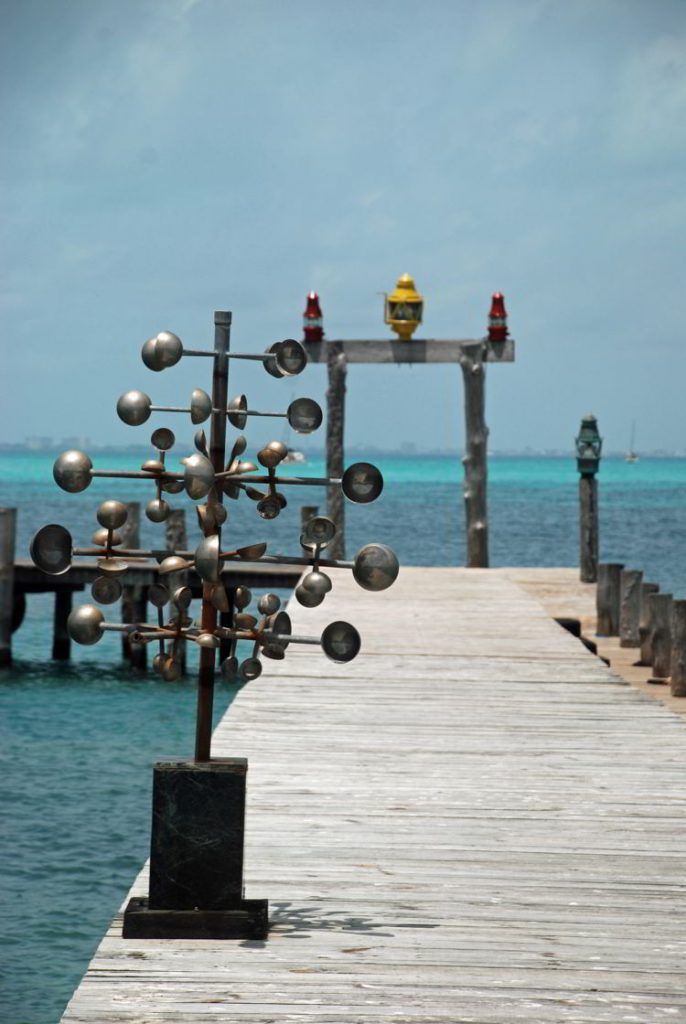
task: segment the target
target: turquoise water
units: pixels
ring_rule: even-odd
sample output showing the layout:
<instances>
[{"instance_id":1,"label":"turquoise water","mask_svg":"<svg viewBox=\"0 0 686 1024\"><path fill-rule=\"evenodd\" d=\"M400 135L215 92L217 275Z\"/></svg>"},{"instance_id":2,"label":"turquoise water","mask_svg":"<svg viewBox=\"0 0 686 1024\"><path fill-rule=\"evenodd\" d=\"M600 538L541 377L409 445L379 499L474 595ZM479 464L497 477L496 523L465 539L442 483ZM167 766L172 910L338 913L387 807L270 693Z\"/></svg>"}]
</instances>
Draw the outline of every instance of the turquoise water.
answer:
<instances>
[{"instance_id":1,"label":"turquoise water","mask_svg":"<svg viewBox=\"0 0 686 1024\"><path fill-rule=\"evenodd\" d=\"M193 744L195 689L191 679L169 684L147 675L136 677L119 664L118 638L108 636L95 648L77 648L70 666L50 663L52 602L48 595L29 597L26 620L14 637L14 667L0 674L0 748L3 820L0 853L2 936L0 1019L8 1024L55 1024L107 926L148 852L151 764L160 758L190 755ZM640 568L664 590L686 597L686 459L644 459L635 464L604 458L600 474L601 558ZM461 467L457 458L371 457L383 470L386 486L379 501L369 506L346 506L349 554L371 539L391 544L404 564L463 564L464 549ZM575 565L578 559L577 476L572 458L492 458L489 463L490 559L494 565ZM146 501L149 497L146 484L97 481L82 495L64 495L52 481L53 455L0 455L0 506L18 507L18 556L26 556L30 536L45 522L64 522L77 544L88 542L95 526L95 506L106 497ZM277 521L263 524L247 501L231 504L229 529L239 543L267 540L272 551L296 553L300 504L324 504L321 490L291 487L288 507ZM101 456L95 466L135 469L149 453L144 449L139 456ZM143 522L143 543L162 544L163 528ZM323 463L312 460L304 467L289 467L293 474L324 475ZM218 688L216 714L221 714L235 694L222 683Z\"/></svg>"}]
</instances>

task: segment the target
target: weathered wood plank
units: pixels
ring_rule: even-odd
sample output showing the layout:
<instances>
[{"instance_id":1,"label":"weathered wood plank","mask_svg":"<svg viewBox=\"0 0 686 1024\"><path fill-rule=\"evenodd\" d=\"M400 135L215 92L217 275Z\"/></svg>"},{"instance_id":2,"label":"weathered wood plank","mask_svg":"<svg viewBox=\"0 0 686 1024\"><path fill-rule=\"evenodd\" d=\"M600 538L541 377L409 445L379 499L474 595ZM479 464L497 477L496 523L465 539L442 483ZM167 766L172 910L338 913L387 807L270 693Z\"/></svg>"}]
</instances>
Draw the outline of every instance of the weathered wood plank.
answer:
<instances>
[{"instance_id":1,"label":"weathered wood plank","mask_svg":"<svg viewBox=\"0 0 686 1024\"><path fill-rule=\"evenodd\" d=\"M485 339L442 340L436 339L411 339L407 341L390 338L370 340L329 340L317 343L308 343L306 347L309 362L326 363L331 346L337 346L349 363L383 364L396 363L460 363L465 349L476 344L483 345L485 362L514 362L514 340L509 338L503 342L490 342Z\"/></svg>"},{"instance_id":2,"label":"weathered wood plank","mask_svg":"<svg viewBox=\"0 0 686 1024\"><path fill-rule=\"evenodd\" d=\"M348 667L327 664L316 650L289 651L287 658L244 689L214 736L216 756L249 756L246 852L247 897L269 897L272 925L268 942L121 940L121 916L117 915L63 1019L64 1024L198 1024L215 1020L283 1024L373 1024L474 1021L478 1024L653 1021L686 1019L683 771L686 760L686 727L682 719L627 685L548 616L507 574L523 573L532 588L551 586L539 570L403 570L394 589L383 594L365 594L343 573L335 573L334 591L317 610L291 609L297 632L315 633L335 617L355 620L363 636L363 654ZM148 891L145 867L130 894Z\"/></svg>"}]
</instances>

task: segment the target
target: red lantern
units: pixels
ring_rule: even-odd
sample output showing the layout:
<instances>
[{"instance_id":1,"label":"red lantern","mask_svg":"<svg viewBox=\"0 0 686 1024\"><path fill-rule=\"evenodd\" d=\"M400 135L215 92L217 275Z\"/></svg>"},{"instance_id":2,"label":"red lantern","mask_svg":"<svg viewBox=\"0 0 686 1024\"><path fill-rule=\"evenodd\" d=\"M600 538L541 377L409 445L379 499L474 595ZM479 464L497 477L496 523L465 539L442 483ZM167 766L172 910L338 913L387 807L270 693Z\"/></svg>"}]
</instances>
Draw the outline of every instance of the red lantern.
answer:
<instances>
[{"instance_id":1,"label":"red lantern","mask_svg":"<svg viewBox=\"0 0 686 1024\"><path fill-rule=\"evenodd\" d=\"M305 342L318 342L322 341L324 336L323 327L323 319L318 297L317 293L313 292L308 293L306 307L303 318L303 333Z\"/></svg>"},{"instance_id":2,"label":"red lantern","mask_svg":"<svg viewBox=\"0 0 686 1024\"><path fill-rule=\"evenodd\" d=\"M507 317L503 293L495 292L492 297L491 308L489 314L488 339L493 342L504 342L508 336Z\"/></svg>"}]
</instances>

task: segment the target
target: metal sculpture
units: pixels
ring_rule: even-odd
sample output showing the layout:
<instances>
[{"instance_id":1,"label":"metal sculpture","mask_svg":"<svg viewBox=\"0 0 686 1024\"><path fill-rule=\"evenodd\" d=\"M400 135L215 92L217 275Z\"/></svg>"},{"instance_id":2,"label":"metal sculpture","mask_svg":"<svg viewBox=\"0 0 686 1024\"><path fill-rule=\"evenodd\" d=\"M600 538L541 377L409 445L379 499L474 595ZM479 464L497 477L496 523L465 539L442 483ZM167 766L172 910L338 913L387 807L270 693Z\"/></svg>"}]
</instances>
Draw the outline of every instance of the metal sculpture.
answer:
<instances>
[{"instance_id":1,"label":"metal sculpture","mask_svg":"<svg viewBox=\"0 0 686 1024\"><path fill-rule=\"evenodd\" d=\"M266 371L276 377L296 376L306 367L307 357L301 343L289 339L272 345L264 354L230 353L231 313L215 313L215 344L213 350L187 349L177 335L164 330L144 343L141 358L149 369L159 372L177 364L184 356L213 358L212 394L194 388L188 407L160 406L141 390L132 390L119 397L116 410L121 420L134 427L146 423L153 412L188 414L194 426L211 419L210 442L201 428L195 435L195 452L181 459L183 471L170 470L167 459L176 437L168 427L157 427L150 438L156 456L144 462L139 471L95 469L87 453L71 450L57 457L53 472L56 483L68 493L82 493L96 477L149 480L156 492L145 508L147 518L155 523L165 522L171 509L166 497L184 493L195 502L203 539L194 551L125 549L119 531L126 521L126 505L116 500L103 501L97 510L98 530L93 534L91 547L74 547L70 532L58 524L45 525L32 540L31 555L36 565L50 575L68 572L74 557L96 558L101 573L92 586L92 597L100 604L111 604L121 596L121 579L132 561L157 560L158 584L150 589L149 601L158 609L156 623L120 624L106 621L102 611L91 604L78 607L69 615L68 628L71 638L84 645L96 644L107 630L129 632L132 641L160 645L152 666L167 681L181 676L180 641L195 643L200 649L200 659L195 760L210 760L212 699L217 653L227 642L230 649L219 665L223 678L246 682L262 674L262 658L282 659L289 644L319 644L328 658L343 663L355 657L361 646L356 627L344 622L331 623L319 637L293 635L289 615L281 609L277 594L262 595L258 603L259 618L246 611L252 596L245 586L238 587L230 599L222 579L222 567L229 562L285 564L307 568L294 594L301 605L310 608L320 604L333 585L324 570L331 567L351 569L359 585L374 592L391 586L398 573L397 557L383 544L366 544L351 562L321 557L337 533L333 521L320 515L306 523L300 544L312 554L293 557L268 553L265 542L227 549L222 542L222 530L228 518L224 498L236 500L246 494L263 520L275 519L287 503L282 487L339 485L345 497L358 504L374 501L383 489L383 478L377 467L364 462L351 465L340 479L279 476L278 468L288 451L280 441L271 441L257 452L257 464L240 460L248 445L245 437L239 433L226 457L226 424L242 430L250 416L285 417L293 430L306 435L321 426L322 410L311 398L292 400L286 412L262 412L250 408L245 394L228 399L229 359L261 360ZM203 581L202 611L198 620L188 614L192 591L186 586L168 587L165 582L176 573L194 568ZM252 655L239 663L235 648L242 639L253 642ZM218 612L227 613L233 608L231 625L218 625Z\"/></svg>"},{"instance_id":2,"label":"metal sculpture","mask_svg":"<svg viewBox=\"0 0 686 1024\"><path fill-rule=\"evenodd\" d=\"M307 609L319 605L333 586L326 568L350 568L359 586L375 592L390 587L399 572L395 554L383 544L367 544L350 563L322 556L337 534L333 520L317 515L304 524L298 557L268 553L264 541L229 547L222 537L228 514L223 499L249 498L263 521L275 519L287 504L283 489L292 486L337 486L353 502L365 504L378 498L384 483L378 468L364 461L348 467L339 479L281 476L278 470L288 451L280 441L271 441L257 452L256 462L242 460L248 441L239 433L226 454L226 423L241 431L250 416L284 416L293 430L308 434L322 423L322 409L309 397L293 400L285 413L253 410L244 394L228 398L229 359L260 360L269 374L281 378L299 374L308 362L303 346L295 340L279 341L261 355L229 352L231 313L216 312L214 350L187 349L176 334L164 331L145 342L141 353L144 364L156 373L177 364L184 356L213 358L212 393L193 389L188 407L157 406L143 390L128 391L117 402L118 417L133 427L146 423L154 411L189 415L193 425L211 421L209 442L202 428L194 435L195 451L181 460L182 471L171 470L168 457L176 438L168 427L157 427L150 438L155 454L136 471L96 469L86 453L73 450L60 454L54 465L54 479L65 492L80 493L97 477L148 480L156 491L144 510L152 523L164 523L171 511L168 499L185 493L196 505L202 539L194 550L126 548L121 530L127 519L127 507L118 500L102 501L97 510L98 527L89 547L75 547L69 530L55 523L41 528L31 542L31 557L42 571L56 575L68 572L74 558L96 558L100 573L91 587L97 604L110 605L122 595L122 579L133 561L157 566L157 582L148 589L148 599L157 611L157 621L124 624L107 621L100 607L85 604L71 612L67 625L70 637L85 646L97 643L107 631L125 631L133 642L159 645L152 667L166 680L178 679L182 672L182 643L194 643L200 649L194 762L162 762L155 764L149 897L131 897L124 914L124 937L264 938L268 930L267 901L243 898L243 843L247 760L240 758L211 758L212 705L217 661L224 679L248 682L263 673L262 659L283 659L290 644L316 644L333 662L346 663L357 655L362 641L353 624L333 621L318 636L294 635L290 618L275 593L261 595L254 615L247 610L253 596L245 585L226 587L222 573L228 564L288 565L304 568L294 596ZM189 612L193 593L178 574L194 570L202 580L202 609L196 620ZM253 643L250 655L239 662L236 647L241 640Z\"/></svg>"}]
</instances>

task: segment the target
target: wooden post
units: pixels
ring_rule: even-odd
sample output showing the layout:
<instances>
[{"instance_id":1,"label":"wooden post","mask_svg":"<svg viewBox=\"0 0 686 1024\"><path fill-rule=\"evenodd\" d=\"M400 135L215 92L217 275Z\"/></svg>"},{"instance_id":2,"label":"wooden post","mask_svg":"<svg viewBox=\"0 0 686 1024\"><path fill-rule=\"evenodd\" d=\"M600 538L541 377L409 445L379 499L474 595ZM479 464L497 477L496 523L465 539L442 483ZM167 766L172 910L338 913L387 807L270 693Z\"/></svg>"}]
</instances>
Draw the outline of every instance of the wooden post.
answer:
<instances>
[{"instance_id":1,"label":"wooden post","mask_svg":"<svg viewBox=\"0 0 686 1024\"><path fill-rule=\"evenodd\" d=\"M124 585L121 600L121 617L122 623L133 623L145 621L146 617L147 603L145 589L139 585ZM125 547L138 548L140 544L140 502L135 502L127 503L128 514L126 522L119 532L122 536ZM132 643L126 634L122 634L122 657L129 662L132 668L145 669L147 657L146 645L142 643Z\"/></svg>"},{"instance_id":2,"label":"wooden post","mask_svg":"<svg viewBox=\"0 0 686 1024\"><path fill-rule=\"evenodd\" d=\"M641 603L639 623L640 658L638 664L642 666L648 666L652 664L652 607L648 600L649 595L659 591L659 587L656 583L647 582L641 584Z\"/></svg>"},{"instance_id":3,"label":"wooden post","mask_svg":"<svg viewBox=\"0 0 686 1024\"><path fill-rule=\"evenodd\" d=\"M656 593L649 596L648 600L652 607L652 663L653 673L649 682L665 682L670 674L672 639L671 635L673 595Z\"/></svg>"},{"instance_id":4,"label":"wooden post","mask_svg":"<svg viewBox=\"0 0 686 1024\"><path fill-rule=\"evenodd\" d=\"M174 509L169 512L165 525L165 541L168 549L176 551L187 549L187 537L185 509ZM187 572L171 573L167 578L167 584L171 594L179 587L186 585L188 576ZM183 639L179 641L178 658L183 673L186 673L186 643Z\"/></svg>"},{"instance_id":5,"label":"wooden post","mask_svg":"<svg viewBox=\"0 0 686 1024\"><path fill-rule=\"evenodd\" d=\"M603 563L598 566L598 576L596 594L597 621L596 634L600 636L617 636L619 632L620 584L620 575L624 566L620 563Z\"/></svg>"},{"instance_id":6,"label":"wooden post","mask_svg":"<svg viewBox=\"0 0 686 1024\"><path fill-rule=\"evenodd\" d=\"M406 341L395 338L318 341L308 341L306 345L309 362L327 363L328 377L327 404L327 470L329 476L339 479L343 471L343 432L345 381L348 363L386 365L451 364L460 363L465 385L465 415L466 425L464 465L465 479L464 492L467 522L467 566L488 567L487 474L487 446L488 432L485 421L485 366L486 362L501 363L514 361L514 340L508 337L503 340L477 339L442 340L412 338ZM327 513L337 525L339 535L329 549L330 557L344 558L344 499L338 487L327 489Z\"/></svg>"},{"instance_id":7,"label":"wooden post","mask_svg":"<svg viewBox=\"0 0 686 1024\"><path fill-rule=\"evenodd\" d=\"M70 657L71 641L67 629L67 620L72 609L73 597L73 590L69 588L58 587L55 591L52 659L66 662Z\"/></svg>"},{"instance_id":8,"label":"wooden post","mask_svg":"<svg viewBox=\"0 0 686 1024\"><path fill-rule=\"evenodd\" d=\"M466 566L471 567L489 567L488 546L487 491L487 450L488 430L485 420L485 368L483 360L484 350L483 341L464 346L460 362L463 374L465 401L465 452L462 460L464 468L464 495L466 518Z\"/></svg>"},{"instance_id":9,"label":"wooden post","mask_svg":"<svg viewBox=\"0 0 686 1024\"><path fill-rule=\"evenodd\" d=\"M16 509L10 508L0 508L0 667L9 666L11 662L11 641L14 598L14 569L16 538Z\"/></svg>"},{"instance_id":10,"label":"wooden post","mask_svg":"<svg viewBox=\"0 0 686 1024\"><path fill-rule=\"evenodd\" d=\"M591 583L596 582L598 575L599 518L598 513L598 485L596 477L592 475L581 474L579 480L580 543L580 581Z\"/></svg>"},{"instance_id":11,"label":"wooden post","mask_svg":"<svg viewBox=\"0 0 686 1024\"><path fill-rule=\"evenodd\" d=\"M344 434L347 361L341 342L329 342L327 346L327 370L328 374L326 444L327 474L328 478L341 479L344 471ZM345 532L344 497L339 484L327 487L327 513L336 525L336 534L327 551L328 558L345 559Z\"/></svg>"},{"instance_id":12,"label":"wooden post","mask_svg":"<svg viewBox=\"0 0 686 1024\"><path fill-rule=\"evenodd\" d=\"M619 627L620 647L631 648L640 647L639 625L641 605L641 593L642 571L628 569L620 572L620 623Z\"/></svg>"},{"instance_id":13,"label":"wooden post","mask_svg":"<svg viewBox=\"0 0 686 1024\"><path fill-rule=\"evenodd\" d=\"M686 697L686 599L673 601L671 670L670 687L672 695L678 697Z\"/></svg>"}]
</instances>

